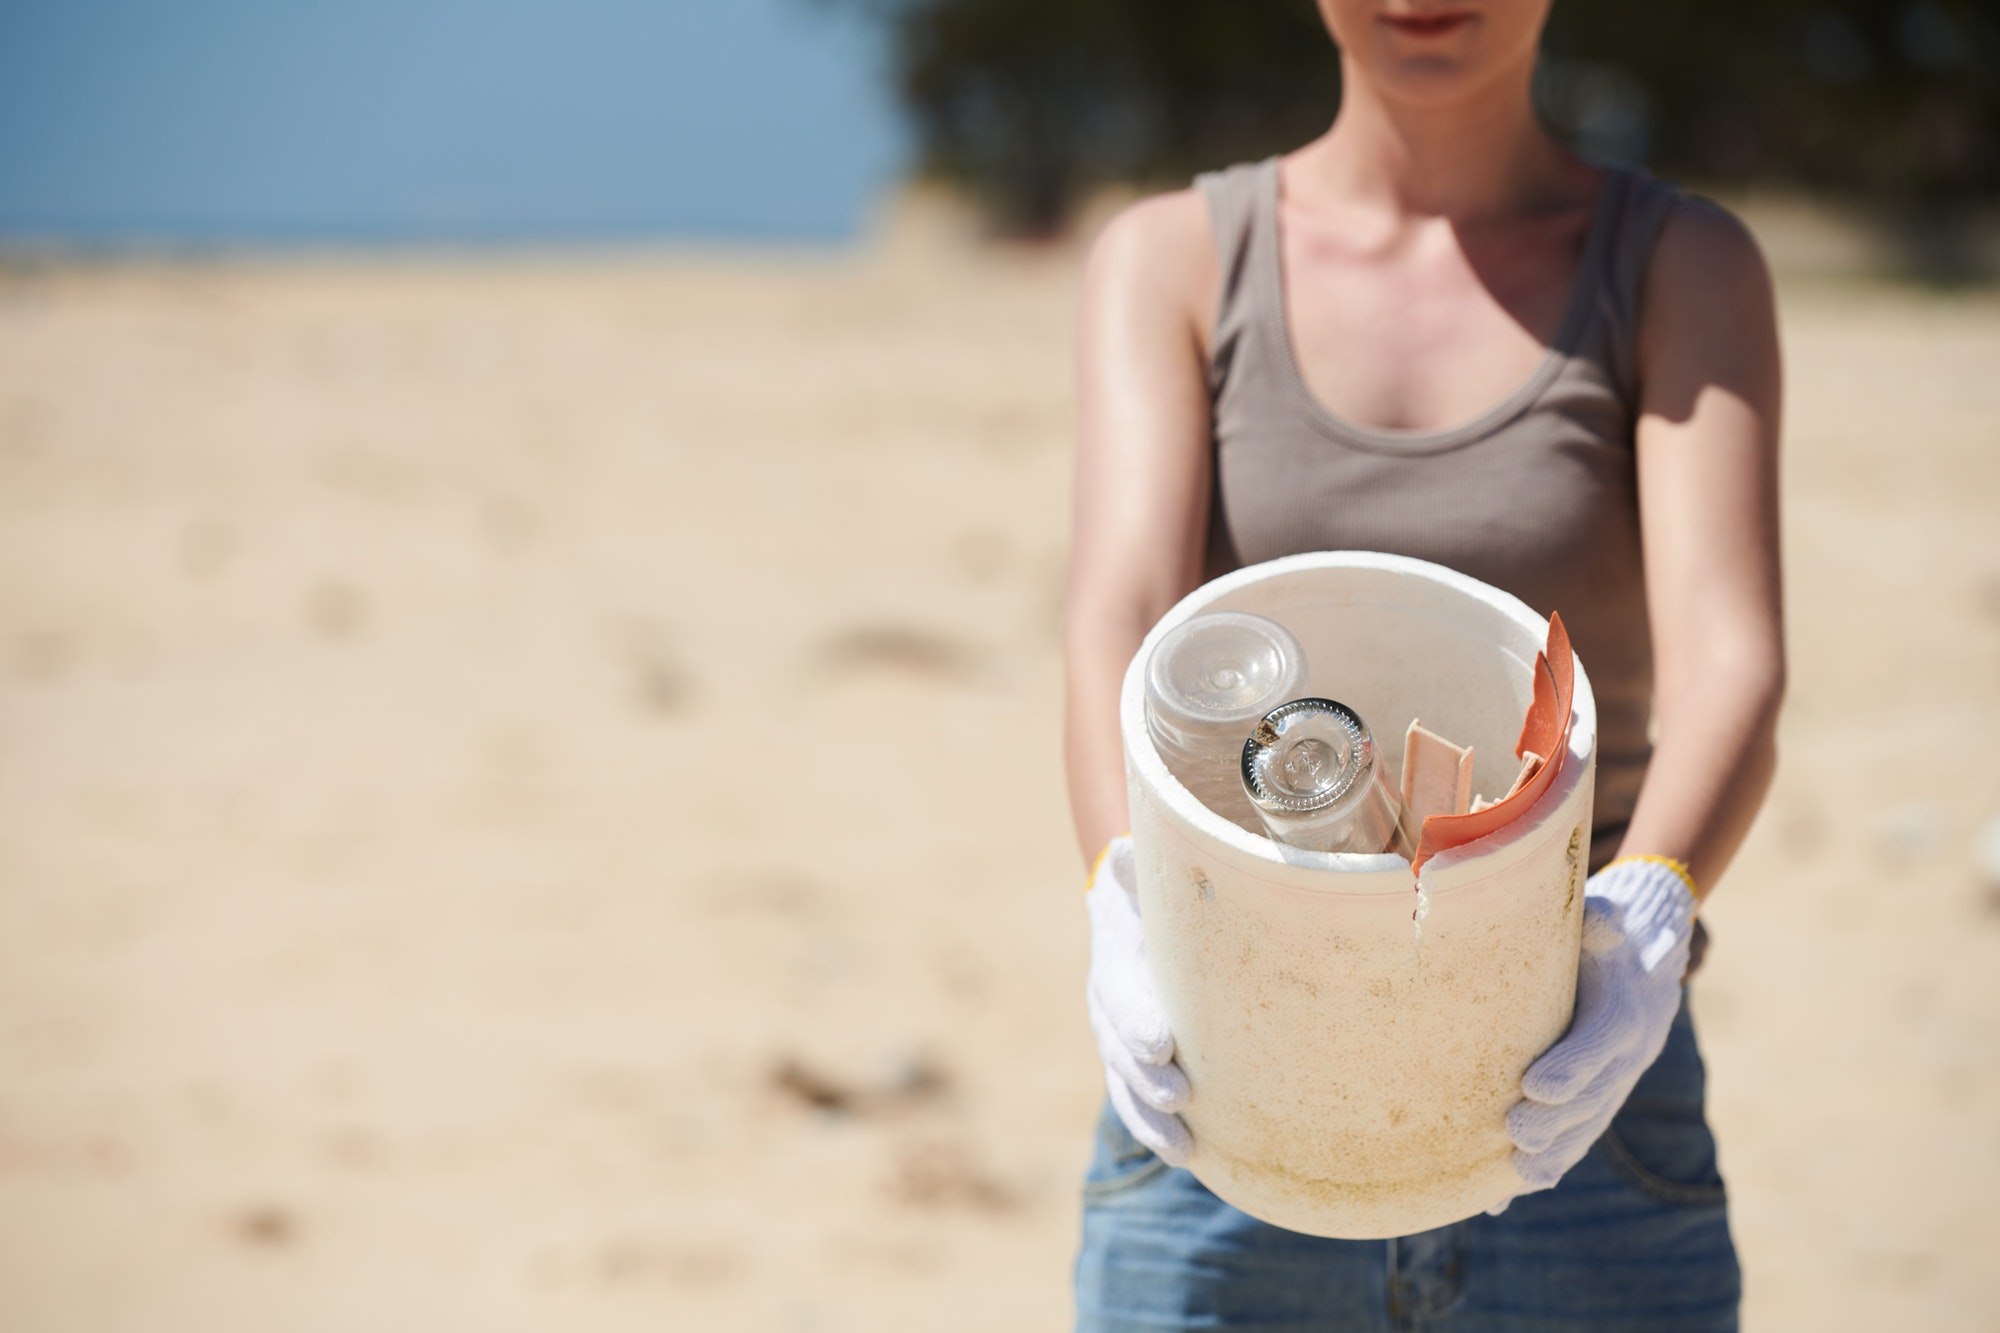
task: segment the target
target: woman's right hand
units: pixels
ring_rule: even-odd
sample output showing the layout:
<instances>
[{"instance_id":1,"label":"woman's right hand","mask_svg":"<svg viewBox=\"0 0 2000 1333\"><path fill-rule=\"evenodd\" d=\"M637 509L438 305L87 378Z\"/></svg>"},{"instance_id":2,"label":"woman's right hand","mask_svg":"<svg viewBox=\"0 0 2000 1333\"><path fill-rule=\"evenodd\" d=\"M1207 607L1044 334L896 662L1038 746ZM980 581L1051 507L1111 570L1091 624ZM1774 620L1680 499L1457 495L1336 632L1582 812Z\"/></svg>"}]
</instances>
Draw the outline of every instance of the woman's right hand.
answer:
<instances>
[{"instance_id":1,"label":"woman's right hand","mask_svg":"<svg viewBox=\"0 0 2000 1333\"><path fill-rule=\"evenodd\" d=\"M1113 838L1098 860L1085 899L1092 931L1086 1003L1104 1067L1111 1104L1133 1137L1171 1166L1185 1166L1194 1143L1186 1125L1176 1112L1187 1103L1190 1089L1185 1073L1173 1062L1174 1042L1148 967L1137 901L1133 845L1129 834Z\"/></svg>"}]
</instances>

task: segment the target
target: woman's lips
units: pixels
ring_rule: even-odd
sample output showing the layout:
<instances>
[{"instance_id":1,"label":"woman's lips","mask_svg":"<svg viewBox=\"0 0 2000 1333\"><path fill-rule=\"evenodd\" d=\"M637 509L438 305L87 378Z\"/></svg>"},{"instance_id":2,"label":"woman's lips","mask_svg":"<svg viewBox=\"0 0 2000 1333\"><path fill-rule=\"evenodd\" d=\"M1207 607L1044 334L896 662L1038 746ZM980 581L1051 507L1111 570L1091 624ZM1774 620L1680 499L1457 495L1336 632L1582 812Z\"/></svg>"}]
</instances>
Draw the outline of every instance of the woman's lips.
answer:
<instances>
[{"instance_id":1,"label":"woman's lips","mask_svg":"<svg viewBox=\"0 0 2000 1333\"><path fill-rule=\"evenodd\" d=\"M1440 36L1457 30L1471 22L1476 15L1463 11L1422 14L1383 15L1381 20L1395 31L1408 36L1424 38Z\"/></svg>"}]
</instances>

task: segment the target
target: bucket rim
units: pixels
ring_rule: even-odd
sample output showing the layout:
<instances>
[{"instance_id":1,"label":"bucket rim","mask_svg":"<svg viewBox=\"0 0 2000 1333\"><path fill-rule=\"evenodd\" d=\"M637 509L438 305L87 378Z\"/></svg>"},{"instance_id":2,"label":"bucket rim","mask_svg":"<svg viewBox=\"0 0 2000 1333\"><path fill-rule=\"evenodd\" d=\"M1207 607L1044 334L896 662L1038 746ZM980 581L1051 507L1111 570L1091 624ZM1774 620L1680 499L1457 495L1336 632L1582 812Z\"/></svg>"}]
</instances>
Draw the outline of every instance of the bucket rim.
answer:
<instances>
[{"instance_id":1,"label":"bucket rim","mask_svg":"<svg viewBox=\"0 0 2000 1333\"><path fill-rule=\"evenodd\" d=\"M1145 722L1145 665L1158 642L1181 623L1241 589L1281 577L1321 569L1357 570L1393 574L1425 581L1488 607L1532 634L1538 645L1546 642L1549 621L1512 594L1449 567L1418 558L1371 551L1306 552L1247 566L1205 583L1178 600L1147 633L1123 675L1119 712L1126 764L1175 819L1217 843L1240 863L1241 870L1270 884L1353 897L1408 891L1414 881L1407 859L1397 854L1322 853L1289 847L1243 829L1199 802L1170 772L1152 744ZM1550 820L1567 804L1580 781L1594 780L1595 700L1583 663L1574 654L1575 682L1567 759L1558 778L1528 812L1482 839L1436 855L1422 873L1426 892L1437 893L1483 880L1500 869L1492 859L1510 863L1540 843ZM1332 872L1346 882L1335 881L1315 872Z\"/></svg>"}]
</instances>

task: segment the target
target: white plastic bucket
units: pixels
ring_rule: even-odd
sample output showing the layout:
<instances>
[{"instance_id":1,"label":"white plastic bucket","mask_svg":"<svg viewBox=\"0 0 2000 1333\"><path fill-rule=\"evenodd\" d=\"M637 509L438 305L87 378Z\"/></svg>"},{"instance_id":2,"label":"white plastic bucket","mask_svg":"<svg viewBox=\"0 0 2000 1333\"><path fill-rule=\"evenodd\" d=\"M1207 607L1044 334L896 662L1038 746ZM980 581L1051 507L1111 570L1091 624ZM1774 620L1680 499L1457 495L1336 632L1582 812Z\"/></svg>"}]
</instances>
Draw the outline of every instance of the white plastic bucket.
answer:
<instances>
[{"instance_id":1,"label":"white plastic bucket","mask_svg":"<svg viewBox=\"0 0 2000 1333\"><path fill-rule=\"evenodd\" d=\"M1528 1064L1566 1030L1573 1002L1592 811L1596 717L1588 679L1577 664L1568 754L1555 780L1524 816L1482 839L1432 857L1421 874L1427 909L1418 929L1416 882L1402 857L1301 852L1246 832L1201 806L1168 772L1147 736L1143 668L1154 644L1178 623L1208 610L1242 610L1274 618L1298 636L1309 661L1311 692L1350 704L1371 727L1390 774L1399 772L1404 731L1411 719L1476 752L1474 790L1498 799L1520 767L1514 753L1549 623L1513 596L1436 564L1381 553L1344 552L1298 555L1239 570L1191 592L1153 628L1123 680L1121 709L1140 900L1149 958L1193 1092L1184 1116L1196 1141L1191 1171L1221 1198L1255 1217L1304 1234L1358 1239L1408 1235L1473 1215L1520 1189L1503 1120Z\"/></svg>"}]
</instances>

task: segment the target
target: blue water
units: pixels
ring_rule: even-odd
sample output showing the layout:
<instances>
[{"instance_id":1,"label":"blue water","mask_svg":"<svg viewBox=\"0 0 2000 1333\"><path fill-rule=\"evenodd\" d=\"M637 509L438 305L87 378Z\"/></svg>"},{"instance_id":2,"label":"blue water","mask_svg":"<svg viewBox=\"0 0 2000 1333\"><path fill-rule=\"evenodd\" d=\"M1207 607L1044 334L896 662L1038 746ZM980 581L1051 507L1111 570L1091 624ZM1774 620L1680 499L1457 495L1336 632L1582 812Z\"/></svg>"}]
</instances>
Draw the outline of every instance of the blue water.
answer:
<instances>
[{"instance_id":1,"label":"blue water","mask_svg":"<svg viewBox=\"0 0 2000 1333\"><path fill-rule=\"evenodd\" d=\"M811 0L0 0L0 236L92 243L700 238L833 240L851 236L907 157L877 34Z\"/></svg>"}]
</instances>

